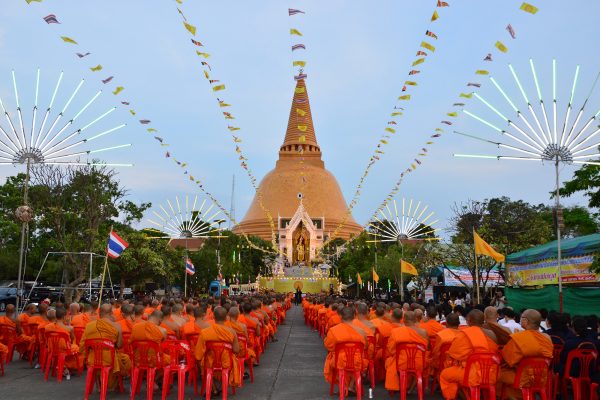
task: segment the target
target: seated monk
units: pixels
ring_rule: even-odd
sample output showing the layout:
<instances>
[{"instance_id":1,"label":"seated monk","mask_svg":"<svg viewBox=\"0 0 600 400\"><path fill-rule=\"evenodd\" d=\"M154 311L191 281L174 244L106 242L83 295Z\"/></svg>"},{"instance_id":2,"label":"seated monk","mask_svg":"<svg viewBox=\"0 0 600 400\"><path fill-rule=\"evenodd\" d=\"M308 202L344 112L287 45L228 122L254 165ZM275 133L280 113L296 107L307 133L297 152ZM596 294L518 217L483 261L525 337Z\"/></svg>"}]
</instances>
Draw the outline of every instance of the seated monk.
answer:
<instances>
[{"instance_id":1,"label":"seated monk","mask_svg":"<svg viewBox=\"0 0 600 400\"><path fill-rule=\"evenodd\" d=\"M240 315L239 308L237 307L231 307L228 313L229 320L224 325L231 327L237 334L239 338L239 336L246 338L246 344L248 339L248 334L246 325L242 323L238 320ZM254 351L251 347L247 346L248 357L252 360L256 359L256 355ZM238 357L242 358L246 357L246 353L245 355L244 350L241 345L239 354L238 352Z\"/></svg>"},{"instance_id":2,"label":"seated monk","mask_svg":"<svg viewBox=\"0 0 600 400\"><path fill-rule=\"evenodd\" d=\"M231 372L229 375L229 385L233 387L239 387L241 382L239 373L235 373L239 369L238 361L236 356L240 350L236 332L231 328L225 325L227 317L227 312L224 307L216 306L213 311L215 323L201 331L195 351L195 358L199 361L203 368L212 367L214 360L214 354L209 349L207 353L206 342L223 342L231 344L233 356L231 360L228 356L226 352L222 353L221 365L225 368L229 368ZM221 382L220 372L215 372L213 383L213 394L218 393L218 389L215 385L215 382Z\"/></svg>"},{"instance_id":3,"label":"seated monk","mask_svg":"<svg viewBox=\"0 0 600 400\"><path fill-rule=\"evenodd\" d=\"M341 310L344 308L342 304L334 304L332 307L332 312L327 321L326 329L326 333L327 332L333 327L341 323L342 321L341 314Z\"/></svg>"},{"instance_id":4,"label":"seated monk","mask_svg":"<svg viewBox=\"0 0 600 400\"><path fill-rule=\"evenodd\" d=\"M396 345L402 343L423 345L424 349L427 350L428 338L426 331L416 326L417 322L415 313L411 311L407 311L403 313L401 309L395 309L392 315L392 319L397 325L403 315L404 326L395 327L392 331L387 344L387 357L385 361L386 371L385 388L390 391L396 391L400 390L399 376L397 367L399 363L401 369L406 369L408 362L406 351L400 353L398 362L396 360ZM424 357L417 356L416 365L417 368L424 368L425 361Z\"/></svg>"},{"instance_id":5,"label":"seated monk","mask_svg":"<svg viewBox=\"0 0 600 400\"><path fill-rule=\"evenodd\" d=\"M184 317L183 312L183 306L180 304L176 304L172 306L172 313L171 318L170 320L176 324L179 328L180 331L181 329L186 322L188 322L188 318Z\"/></svg>"},{"instance_id":6,"label":"seated monk","mask_svg":"<svg viewBox=\"0 0 600 400\"><path fill-rule=\"evenodd\" d=\"M251 344L252 338L249 334L249 339L248 346L253 348L255 354L260 351L260 345L259 340L261 333L261 325L259 321L255 318L251 316L252 306L249 302L242 303L242 310L243 314L238 317L238 320L245 325L246 325L247 329L254 329L255 332L254 337L254 342ZM254 367L259 365L254 359Z\"/></svg>"},{"instance_id":7,"label":"seated monk","mask_svg":"<svg viewBox=\"0 0 600 400\"><path fill-rule=\"evenodd\" d=\"M520 324L524 331L518 331L512 334L510 340L501 351L504 362L501 368L498 384L500 394L503 386L507 389L507 396L517 399L522 399L521 391L512 388L515 379L515 375L519 362L526 357L543 357L551 359L553 356L553 345L551 339L547 334L539 332L541 316L538 311L531 309L527 309L522 313ZM525 371L521 379L521 385L525 387L530 385L532 370L528 373Z\"/></svg>"},{"instance_id":8,"label":"seated monk","mask_svg":"<svg viewBox=\"0 0 600 400\"><path fill-rule=\"evenodd\" d=\"M133 325L135 325L144 321L145 320L144 313L144 306L140 304L133 306L133 313L134 311L133 320Z\"/></svg>"},{"instance_id":9,"label":"seated monk","mask_svg":"<svg viewBox=\"0 0 600 400\"><path fill-rule=\"evenodd\" d=\"M457 314L451 312L446 320L446 328L441 330L434 336L435 344L432 349L430 355L429 363L431 372L440 365L440 357L445 357L446 355L440 352L443 346L454 341L459 331L459 326L460 322ZM447 361L445 367L451 366Z\"/></svg>"},{"instance_id":10,"label":"seated monk","mask_svg":"<svg viewBox=\"0 0 600 400\"><path fill-rule=\"evenodd\" d=\"M113 308L113 315L115 319L116 322L118 322L123 318L122 311L121 309L123 304L121 300L115 299L111 300L111 304Z\"/></svg>"},{"instance_id":11,"label":"seated monk","mask_svg":"<svg viewBox=\"0 0 600 400\"><path fill-rule=\"evenodd\" d=\"M464 370L468 357L476 352L497 352L496 338L493 332L482 328L484 321L484 315L480 310L474 309L467 314L467 327L459 330L454 341L446 354L451 360L454 365L446 368L440 373L440 385L444 399L456 399L459 387L462 383L464 378ZM473 385L477 385L479 372L477 368L472 368L469 383Z\"/></svg>"},{"instance_id":12,"label":"seated monk","mask_svg":"<svg viewBox=\"0 0 600 400\"><path fill-rule=\"evenodd\" d=\"M93 313L92 306L89 304L85 304L83 310L85 311L82 313L78 313L75 315L71 316L71 326L76 327L85 327L92 319L92 311Z\"/></svg>"},{"instance_id":13,"label":"seated monk","mask_svg":"<svg viewBox=\"0 0 600 400\"><path fill-rule=\"evenodd\" d=\"M100 307L99 314L99 318L91 321L87 324L79 345L80 352L84 353L86 340L91 339L107 339L111 341L115 344L115 358L112 366L113 368L109 377L109 388L114 389L119 375L124 376L128 375L131 368L131 361L128 356L120 351L123 345L121 326L115 322L112 313L112 308L110 304L104 304ZM111 362L111 357L109 351L103 351L103 364L109 366ZM94 363L94 353L90 352L86 361L89 365Z\"/></svg>"},{"instance_id":14,"label":"seated monk","mask_svg":"<svg viewBox=\"0 0 600 400\"><path fill-rule=\"evenodd\" d=\"M376 327L373 323L369 318L369 311L368 307L365 303L359 302L356 307L357 313L357 317L353 320L353 324L363 330L366 334L368 338L370 337L375 338L375 333ZM367 341L367 354L370 359L374 359L376 350L374 345L370 345Z\"/></svg>"},{"instance_id":15,"label":"seated monk","mask_svg":"<svg viewBox=\"0 0 600 400\"><path fill-rule=\"evenodd\" d=\"M83 361L83 356L79 354L79 348L75 341L74 327L65 324L65 318L67 313L65 308L57 308L54 313L54 322L48 324L44 327L46 334L53 332L62 332L68 334L71 342L69 347L66 342L60 340L58 351L70 353L65 360L65 364L66 368L64 374L69 381L70 377L70 372L76 370Z\"/></svg>"},{"instance_id":16,"label":"seated monk","mask_svg":"<svg viewBox=\"0 0 600 400\"><path fill-rule=\"evenodd\" d=\"M151 341L160 345L167 337L167 333L166 329L160 326L163 318L163 312L156 310L151 313L146 320L134 325L131 332L130 343L138 341ZM133 354L134 362L139 361L139 354ZM162 361L165 363L169 363L169 359Z\"/></svg>"},{"instance_id":17,"label":"seated monk","mask_svg":"<svg viewBox=\"0 0 600 400\"><path fill-rule=\"evenodd\" d=\"M503 346L507 344L511 337L511 330L503 326L498 323L498 313L496 308L492 306L485 307L484 314L485 322L483 328L487 329L493 332L496 336L498 345Z\"/></svg>"},{"instance_id":18,"label":"seated monk","mask_svg":"<svg viewBox=\"0 0 600 400\"><path fill-rule=\"evenodd\" d=\"M162 305L161 309L163 316L162 322L160 326L165 329L166 329L167 333L167 337L171 336L172 337L178 338L179 332L179 326L171 318L172 308L167 305Z\"/></svg>"},{"instance_id":19,"label":"seated monk","mask_svg":"<svg viewBox=\"0 0 600 400\"><path fill-rule=\"evenodd\" d=\"M435 336L439 332L445 328L436 320L437 312L434 306L429 306L426 311L426 315L424 319L418 325L420 328L425 330L430 338Z\"/></svg>"},{"instance_id":20,"label":"seated monk","mask_svg":"<svg viewBox=\"0 0 600 400\"><path fill-rule=\"evenodd\" d=\"M48 318L47 313L48 313L49 305L43 302L39 304L38 309L38 314L31 317L29 319L28 323L31 324L36 324L38 325L38 329L41 328L45 327L47 324L51 322Z\"/></svg>"},{"instance_id":21,"label":"seated monk","mask_svg":"<svg viewBox=\"0 0 600 400\"><path fill-rule=\"evenodd\" d=\"M337 365L335 363L335 349L337 344L347 342L356 342L366 346L367 340L366 333L352 323L355 316L355 310L351 307L344 307L340 310L342 322L336 325L329 330L325 339L324 344L328 352L324 367L324 373L325 379L329 384L336 378L336 369L343 368L349 364L344 353L338 354ZM347 387L350 393L356 393L356 383L352 374L347 374ZM365 371L368 365L368 359L362 358L361 372ZM355 365L359 362L362 354L357 352L352 364Z\"/></svg>"},{"instance_id":22,"label":"seated monk","mask_svg":"<svg viewBox=\"0 0 600 400\"><path fill-rule=\"evenodd\" d=\"M72 318L79 314L80 312L80 307L78 303L74 302L73 302L69 305L68 309L68 313L66 317L65 318L65 323L73 327L72 322Z\"/></svg>"},{"instance_id":23,"label":"seated monk","mask_svg":"<svg viewBox=\"0 0 600 400\"><path fill-rule=\"evenodd\" d=\"M6 307L4 316L0 316L0 325L6 325L16 329L16 333L15 344L17 351L21 354L30 349L32 345L35 341L35 336L30 336L24 335L21 326L21 322L15 318L15 306L9 303ZM9 338L0 337L0 343L8 343ZM29 312L32 312L33 308L28 305ZM8 354L8 346L5 353ZM28 315L25 313L21 315Z\"/></svg>"},{"instance_id":24,"label":"seated monk","mask_svg":"<svg viewBox=\"0 0 600 400\"><path fill-rule=\"evenodd\" d=\"M186 323L180 328L180 337L184 340L188 340L187 336L191 334L199 334L202 328L201 328L196 324L196 320L203 317L202 311L198 307L194 308L192 305L186 312L188 319ZM187 306L191 306L190 304Z\"/></svg>"},{"instance_id":25,"label":"seated monk","mask_svg":"<svg viewBox=\"0 0 600 400\"><path fill-rule=\"evenodd\" d=\"M376 328L376 343L375 364L377 373L376 380L379 381L383 380L385 377L383 373L384 372L385 356L387 341L389 338L394 327L391 322L388 322L385 317L385 307L380 304L376 307L375 318L371 320L371 321ZM400 320L403 316L400 314ZM400 313L403 312L399 308Z\"/></svg>"},{"instance_id":26,"label":"seated monk","mask_svg":"<svg viewBox=\"0 0 600 400\"><path fill-rule=\"evenodd\" d=\"M129 334L132 332L134 320L133 310L133 306L129 304L125 304L120 307L121 319L116 322L121 326L122 334Z\"/></svg>"}]
</instances>

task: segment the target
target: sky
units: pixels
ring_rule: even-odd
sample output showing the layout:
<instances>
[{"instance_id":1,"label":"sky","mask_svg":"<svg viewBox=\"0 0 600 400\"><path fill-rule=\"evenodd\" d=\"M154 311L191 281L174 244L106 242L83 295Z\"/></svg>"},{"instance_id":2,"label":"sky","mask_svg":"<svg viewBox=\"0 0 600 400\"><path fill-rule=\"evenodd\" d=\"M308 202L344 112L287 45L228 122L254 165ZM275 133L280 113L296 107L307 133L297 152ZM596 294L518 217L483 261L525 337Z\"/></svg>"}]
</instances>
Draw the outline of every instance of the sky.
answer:
<instances>
[{"instance_id":1,"label":"sky","mask_svg":"<svg viewBox=\"0 0 600 400\"><path fill-rule=\"evenodd\" d=\"M250 166L258 180L273 168L285 134L294 86L289 30L292 26L303 32L305 70L315 129L327 169L335 174L348 202L388 121L426 29L437 33L436 50L420 67L419 83L380 162L372 169L353 214L358 223L365 224L430 135L458 100L458 93L471 91L466 82L482 82L478 93L507 114L513 111L486 77L473 75L476 69L487 68L521 110L527 107L507 67L512 63L530 98L537 99L528 60L534 58L544 99L551 100L551 59L557 59L559 116L564 115L576 65L581 67L573 108L578 109L587 96L600 69L597 47L599 2L580 0L529 1L541 8L535 16L518 10L522 1L449 0L450 7L439 9L440 19L429 24L436 0L407 1L227 0L211 1L187 0L181 7L210 56L212 76L228 86L223 95L231 105ZM60 71L64 71L64 87L73 89L82 78L87 79L80 96L73 103L73 111L101 88L105 90L92 107L96 115L117 104L111 92L117 84L126 88L118 99L130 101L137 114L133 117L121 106L105 123L104 129L126 122L128 126L99 140L100 148L130 143L134 146L101 154L108 163L134 163L132 168L119 168L119 179L129 190L129 200L159 204L177 196L199 192L175 164L164 156L166 150L189 164L188 168L228 210L231 202L231 180L236 177L235 200L236 218L241 221L255 193L240 165L224 121L177 10L174 0L47 0L29 5L23 0L2 0L0 11L0 96L9 110L15 110L11 71L16 70L21 106L28 120L32 107L37 67L41 69L40 105L47 103ZM462 114L424 158L422 166L406 178L396 199L415 199L429 205L445 229L454 202L506 196L536 204L550 202L549 193L554 188L554 169L546 163L455 158L453 153L502 154L495 146L453 134L453 129L498 141L504 139L490 128ZM501 126L503 122L480 102L473 101L465 108ZM170 147L160 147L136 120L149 119ZM600 109L599 88L589 98L585 119ZM23 170L22 166L0 166L0 180ZM561 166L561 179L570 179L577 166ZM567 205L588 204L581 195L563 200ZM62 24L47 25L42 18L53 13ZM505 55L493 49L499 39L510 49ZM80 44L76 46L63 42L59 36L70 36ZM505 28L510 22L517 34L513 41ZM306 13L289 17L288 8L300 9ZM99 80L114 75L114 83L104 86ZM494 62L483 63L484 55L494 53ZM104 67L100 73L89 70L99 63ZM74 52L92 53L80 60ZM68 99L67 88L58 97Z\"/></svg>"}]
</instances>

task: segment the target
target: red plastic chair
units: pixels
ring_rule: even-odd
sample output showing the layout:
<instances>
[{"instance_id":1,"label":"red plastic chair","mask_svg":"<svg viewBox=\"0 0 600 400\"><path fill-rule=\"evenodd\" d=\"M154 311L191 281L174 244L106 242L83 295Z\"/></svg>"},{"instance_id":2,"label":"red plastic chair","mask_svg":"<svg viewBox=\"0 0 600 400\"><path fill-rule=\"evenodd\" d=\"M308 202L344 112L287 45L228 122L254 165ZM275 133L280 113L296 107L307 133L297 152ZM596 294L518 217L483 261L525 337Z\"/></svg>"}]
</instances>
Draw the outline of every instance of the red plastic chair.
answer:
<instances>
[{"instance_id":1,"label":"red plastic chair","mask_svg":"<svg viewBox=\"0 0 600 400\"><path fill-rule=\"evenodd\" d=\"M193 348L191 349L195 349L196 346L198 341L199 335L198 333L187 333L184 338L190 345Z\"/></svg>"},{"instance_id":2,"label":"red plastic chair","mask_svg":"<svg viewBox=\"0 0 600 400\"><path fill-rule=\"evenodd\" d=\"M131 343L130 345L131 332L123 332L122 335L123 339L123 343L121 351L129 356L131 360L133 355L132 352Z\"/></svg>"},{"instance_id":3,"label":"red plastic chair","mask_svg":"<svg viewBox=\"0 0 600 400\"><path fill-rule=\"evenodd\" d=\"M248 338L248 346L252 349L253 349L256 355L256 363L260 365L260 355L259 346L256 346L256 330L252 328L247 328Z\"/></svg>"},{"instance_id":4,"label":"red plastic chair","mask_svg":"<svg viewBox=\"0 0 600 400\"><path fill-rule=\"evenodd\" d=\"M177 374L178 378L178 400L183 400L186 380L186 374L190 374L194 387L194 394L198 396L197 381L197 373L196 362L190 346L188 342L181 340L167 340L160 345L164 357L169 356L169 364L163 365L163 376L162 399L165 400L169 392L173 379L173 375ZM163 358L163 363L166 361Z\"/></svg>"},{"instance_id":5,"label":"red plastic chair","mask_svg":"<svg viewBox=\"0 0 600 400\"><path fill-rule=\"evenodd\" d=\"M153 396L155 375L157 369L161 368L160 349L159 344L153 341L135 341L131 343L132 354L131 391L131 400L140 392L143 376L146 375L147 387L147 400L152 400Z\"/></svg>"},{"instance_id":6,"label":"red plastic chair","mask_svg":"<svg viewBox=\"0 0 600 400\"><path fill-rule=\"evenodd\" d=\"M206 400L210 400L212 389L212 382L214 373L218 371L221 373L222 387L222 399L226 400L227 398L229 383L229 374L232 373L231 368L225 368L222 361L224 355L229 361L229 365L233 367L233 355L232 344L227 342L213 341L208 341L205 343L206 349L204 357L204 372L203 387L206 393ZM208 356L213 355L213 361L210 367L208 365ZM233 393L235 395L235 387L232 387Z\"/></svg>"},{"instance_id":7,"label":"red plastic chair","mask_svg":"<svg viewBox=\"0 0 600 400\"><path fill-rule=\"evenodd\" d=\"M253 367L253 363L248 353L247 337L241 335L237 335L238 339L238 342L240 346L240 354L244 354L243 358L238 355L238 360L240 376L240 387L243 387L243 383L244 379L243 378L245 370L245 365L248 364L250 377L252 384L254 381Z\"/></svg>"},{"instance_id":8,"label":"red plastic chair","mask_svg":"<svg viewBox=\"0 0 600 400\"><path fill-rule=\"evenodd\" d=\"M438 365L433 366L432 382L431 391L431 395L435 394L439 380L440 375L442 370L446 367L446 362L447 358L446 354L451 346L453 342L449 342L441 345L440 350L440 355Z\"/></svg>"},{"instance_id":9,"label":"red plastic chair","mask_svg":"<svg viewBox=\"0 0 600 400\"><path fill-rule=\"evenodd\" d=\"M555 336L551 336L553 339L553 357L551 361L550 369L552 377L552 380L548 384L548 398L555 400L559 390L560 377L558 372L556 372L556 367L559 362L561 358L561 354L564 348L564 342L561 337ZM557 339L558 343L555 343L555 339Z\"/></svg>"},{"instance_id":10,"label":"red plastic chair","mask_svg":"<svg viewBox=\"0 0 600 400\"><path fill-rule=\"evenodd\" d=\"M599 384L597 383L592 383L590 387L591 399L592 400L598 400L598 392Z\"/></svg>"},{"instance_id":11,"label":"red plastic chair","mask_svg":"<svg viewBox=\"0 0 600 400\"><path fill-rule=\"evenodd\" d=\"M368 370L370 381L370 385L371 389L375 389L375 364L376 344L376 340L375 336L367 336L367 345L365 348L365 357L368 361ZM369 354L369 349L373 348L372 354Z\"/></svg>"},{"instance_id":12,"label":"red plastic chair","mask_svg":"<svg viewBox=\"0 0 600 400\"><path fill-rule=\"evenodd\" d=\"M38 351L40 347L40 344L38 340L38 323L29 323L23 325L23 331L25 335L30 336L35 338L34 342L31 347L29 353L29 363L33 368L33 362L34 356Z\"/></svg>"},{"instance_id":13,"label":"red plastic chair","mask_svg":"<svg viewBox=\"0 0 600 400\"><path fill-rule=\"evenodd\" d=\"M87 370L86 383L84 394L84 400L88 400L90 394L93 390L95 381L94 376L96 372L100 373L100 399L105 400L107 392L109 375L113 368L115 360L115 345L112 341L105 339L86 339L84 346L84 358L88 368ZM102 356L104 352L109 352L111 360L109 365L104 365ZM88 363L88 356L91 352L94 356L94 360L92 364ZM119 376L120 391L123 392L123 386L122 377Z\"/></svg>"},{"instance_id":14,"label":"red plastic chair","mask_svg":"<svg viewBox=\"0 0 600 400\"><path fill-rule=\"evenodd\" d=\"M335 348L334 359L334 372L330 388L330 396L333 395L336 379L339 389L339 399L342 400L346 397L347 388L345 387L346 383L346 374L353 374L355 381L357 399L360 400L362 395L362 386L361 377L363 361L364 348L364 344L359 342L343 342L337 344ZM344 354L346 359L346 365L342 368L337 368L339 358L340 354ZM359 361L356 360L358 356Z\"/></svg>"},{"instance_id":15,"label":"red plastic chair","mask_svg":"<svg viewBox=\"0 0 600 400\"><path fill-rule=\"evenodd\" d=\"M45 368L47 366L48 356L49 351L48 350L46 338L46 332L44 327L38 329L36 334L36 338L38 345L38 363L42 372Z\"/></svg>"},{"instance_id":16,"label":"red plastic chair","mask_svg":"<svg viewBox=\"0 0 600 400\"><path fill-rule=\"evenodd\" d=\"M17 335L16 328L8 325L2 324L0 327L0 342L8 347L8 351L5 362L8 364L12 361L17 341Z\"/></svg>"},{"instance_id":17,"label":"red plastic chair","mask_svg":"<svg viewBox=\"0 0 600 400\"><path fill-rule=\"evenodd\" d=\"M520 389L522 394L523 400L536 400L536 394L539 394L541 400L548 400L547 388L548 390L547 380L551 379L551 372L550 367L551 363L551 359L542 357L526 357L519 362L512 387L518 390ZM503 387L501 395L501 400L507 399L506 392L507 387ZM531 382L526 382L526 386L522 386L522 380L524 373ZM543 380L544 376L546 376L546 381Z\"/></svg>"},{"instance_id":18,"label":"red plastic chair","mask_svg":"<svg viewBox=\"0 0 600 400\"><path fill-rule=\"evenodd\" d=\"M396 346L396 353L395 360L400 379L400 396L401 400L405 400L407 391L407 379L410 374L416 377L417 383L418 396L419 400L423 400L423 373L426 362L426 346L418 344L398 343ZM400 356L403 352L406 356L406 368L401 368L400 360ZM418 358L421 358L421 368L417 364Z\"/></svg>"},{"instance_id":19,"label":"red plastic chair","mask_svg":"<svg viewBox=\"0 0 600 400\"><path fill-rule=\"evenodd\" d=\"M596 350L584 348L579 348L570 351L567 357L567 361L565 367L562 380L562 392L564 400L568 398L568 383L570 382L572 386L574 400L582 400L582 389L589 388L591 384L590 375L590 367L595 368L598 355ZM576 360L579 366L579 376L575 377L571 376L571 368Z\"/></svg>"},{"instance_id":20,"label":"red plastic chair","mask_svg":"<svg viewBox=\"0 0 600 400\"><path fill-rule=\"evenodd\" d=\"M501 358L498 354L490 352L482 352L480 353L474 353L467 359L465 369L464 378L461 386L468 399L475 400L480 400L480 391L487 391L489 399L496 399L496 383L500 368ZM480 381L475 385L471 386L469 382L471 371L475 366L479 368Z\"/></svg>"},{"instance_id":21,"label":"red plastic chair","mask_svg":"<svg viewBox=\"0 0 600 400\"><path fill-rule=\"evenodd\" d=\"M80 368L78 357L78 352L71 350L71 346L70 335L65 332L47 332L45 336L47 347L47 358L45 361L46 366L45 373L45 380L47 381L51 370L53 377L56 373L58 383L62 382L64 368L67 357L77 357L78 371ZM61 349L61 347L65 348L67 349Z\"/></svg>"},{"instance_id":22,"label":"red plastic chair","mask_svg":"<svg viewBox=\"0 0 600 400\"><path fill-rule=\"evenodd\" d=\"M326 333L325 330L327 322L327 317L326 313L322 313L319 315L319 319L318 323L319 327L319 332L320 336L324 338Z\"/></svg>"},{"instance_id":23,"label":"red plastic chair","mask_svg":"<svg viewBox=\"0 0 600 400\"><path fill-rule=\"evenodd\" d=\"M77 326L79 327L74 327L74 332L76 344L78 344L78 346L81 342L81 339L85 330L85 327L81 327Z\"/></svg>"},{"instance_id":24,"label":"red plastic chair","mask_svg":"<svg viewBox=\"0 0 600 400\"><path fill-rule=\"evenodd\" d=\"M377 327L375 332L376 342L376 354L380 349L382 352L382 356L378 363L375 364L375 374L378 381L385 378L385 361L387 357L387 343L389 338L381 334Z\"/></svg>"}]
</instances>

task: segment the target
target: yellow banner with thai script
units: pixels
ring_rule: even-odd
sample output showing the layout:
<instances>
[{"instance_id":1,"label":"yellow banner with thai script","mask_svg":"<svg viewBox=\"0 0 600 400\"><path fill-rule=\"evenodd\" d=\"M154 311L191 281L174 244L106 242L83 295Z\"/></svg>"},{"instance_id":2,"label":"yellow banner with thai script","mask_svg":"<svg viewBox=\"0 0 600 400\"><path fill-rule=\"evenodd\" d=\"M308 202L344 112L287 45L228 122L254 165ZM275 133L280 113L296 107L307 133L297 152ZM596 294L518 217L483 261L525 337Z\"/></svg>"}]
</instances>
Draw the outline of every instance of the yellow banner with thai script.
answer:
<instances>
[{"instance_id":1,"label":"yellow banner with thai script","mask_svg":"<svg viewBox=\"0 0 600 400\"><path fill-rule=\"evenodd\" d=\"M529 264L507 264L508 285L531 286L558 284L558 264L556 259L551 259ZM600 282L600 275L589 270L593 262L594 255L585 255L587 256L573 257L561 260L562 284L578 283L593 283Z\"/></svg>"}]
</instances>

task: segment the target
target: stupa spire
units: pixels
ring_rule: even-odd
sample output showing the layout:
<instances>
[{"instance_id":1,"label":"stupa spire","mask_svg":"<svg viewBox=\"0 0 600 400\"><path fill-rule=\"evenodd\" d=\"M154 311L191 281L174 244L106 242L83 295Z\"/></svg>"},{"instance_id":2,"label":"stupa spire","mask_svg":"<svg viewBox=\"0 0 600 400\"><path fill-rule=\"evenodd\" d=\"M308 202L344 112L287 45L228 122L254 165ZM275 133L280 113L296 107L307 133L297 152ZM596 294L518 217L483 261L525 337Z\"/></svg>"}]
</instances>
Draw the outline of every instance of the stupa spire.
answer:
<instances>
[{"instance_id":1,"label":"stupa spire","mask_svg":"<svg viewBox=\"0 0 600 400\"><path fill-rule=\"evenodd\" d=\"M307 89L304 79L300 79L296 83L284 142L280 148L279 155L279 160L290 158L304 157L307 162L311 162L322 165L321 156L321 151L316 138ZM301 156L301 149L304 150Z\"/></svg>"}]
</instances>

